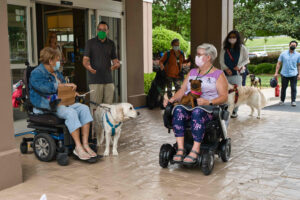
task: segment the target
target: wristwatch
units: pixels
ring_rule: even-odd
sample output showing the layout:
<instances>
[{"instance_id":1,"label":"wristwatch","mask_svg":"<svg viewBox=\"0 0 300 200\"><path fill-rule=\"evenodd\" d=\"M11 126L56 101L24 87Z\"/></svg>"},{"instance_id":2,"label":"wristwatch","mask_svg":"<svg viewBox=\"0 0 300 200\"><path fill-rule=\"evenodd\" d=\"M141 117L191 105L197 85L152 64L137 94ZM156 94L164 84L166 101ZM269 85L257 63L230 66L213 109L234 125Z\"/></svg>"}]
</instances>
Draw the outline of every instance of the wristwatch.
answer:
<instances>
[{"instance_id":1,"label":"wristwatch","mask_svg":"<svg viewBox=\"0 0 300 200\"><path fill-rule=\"evenodd\" d=\"M211 100L209 100L209 105L212 106L213 106L213 104Z\"/></svg>"}]
</instances>

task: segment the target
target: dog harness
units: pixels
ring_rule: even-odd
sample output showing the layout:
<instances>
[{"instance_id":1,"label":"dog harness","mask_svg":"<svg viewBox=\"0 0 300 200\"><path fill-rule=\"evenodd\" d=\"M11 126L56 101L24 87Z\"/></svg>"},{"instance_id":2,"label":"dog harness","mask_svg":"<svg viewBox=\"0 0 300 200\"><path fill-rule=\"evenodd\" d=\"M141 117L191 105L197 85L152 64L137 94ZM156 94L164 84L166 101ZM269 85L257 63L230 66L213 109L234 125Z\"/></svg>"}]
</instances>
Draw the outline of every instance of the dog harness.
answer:
<instances>
[{"instance_id":1,"label":"dog harness","mask_svg":"<svg viewBox=\"0 0 300 200\"><path fill-rule=\"evenodd\" d=\"M228 92L229 94L233 92L235 92L235 98L234 103L236 104L238 100L239 95L238 88L237 90L238 85L236 84L234 84L234 88L229 90Z\"/></svg>"},{"instance_id":2,"label":"dog harness","mask_svg":"<svg viewBox=\"0 0 300 200\"><path fill-rule=\"evenodd\" d=\"M202 92L199 92L191 90L191 93L197 95L201 96L202 94Z\"/></svg>"},{"instance_id":3,"label":"dog harness","mask_svg":"<svg viewBox=\"0 0 300 200\"><path fill-rule=\"evenodd\" d=\"M122 123L120 121L118 124L114 125L110 122L106 111L105 115L106 121L110 126L112 129L112 136L116 135L115 134L115 129L119 127Z\"/></svg>"}]
</instances>

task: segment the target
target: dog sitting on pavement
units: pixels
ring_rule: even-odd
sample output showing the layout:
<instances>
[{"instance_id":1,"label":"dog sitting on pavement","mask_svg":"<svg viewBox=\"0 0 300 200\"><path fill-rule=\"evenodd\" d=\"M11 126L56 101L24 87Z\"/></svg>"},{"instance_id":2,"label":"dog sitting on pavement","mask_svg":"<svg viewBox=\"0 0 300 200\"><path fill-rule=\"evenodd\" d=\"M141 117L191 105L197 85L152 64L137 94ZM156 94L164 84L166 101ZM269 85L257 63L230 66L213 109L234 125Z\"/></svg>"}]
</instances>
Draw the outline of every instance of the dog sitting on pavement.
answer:
<instances>
[{"instance_id":1,"label":"dog sitting on pavement","mask_svg":"<svg viewBox=\"0 0 300 200\"><path fill-rule=\"evenodd\" d=\"M105 150L103 155L108 156L110 152L110 143L113 143L112 152L113 155L116 156L118 155L117 147L119 139L121 135L121 129L124 122L130 119L136 118L139 113L137 112L131 104L127 103L121 103L112 105L106 104L100 104L96 109L94 113L94 131L96 135L97 141L97 146L100 146L103 142L105 136L106 141L106 145Z\"/></svg>"},{"instance_id":2,"label":"dog sitting on pavement","mask_svg":"<svg viewBox=\"0 0 300 200\"><path fill-rule=\"evenodd\" d=\"M260 87L261 90L261 78L260 77L256 77L254 74L250 74L251 86L252 86L258 87L258 83Z\"/></svg>"},{"instance_id":3,"label":"dog sitting on pavement","mask_svg":"<svg viewBox=\"0 0 300 200\"><path fill-rule=\"evenodd\" d=\"M235 107L237 107L244 104L248 105L251 109L251 113L250 116L253 116L254 112L254 108L256 109L258 114L257 118L260 119L260 117L261 109L266 106L267 101L264 95L261 91L260 89L248 86L242 86L232 85L230 83L228 88L229 90L227 105L228 103L228 110L230 114L231 115Z\"/></svg>"}]
</instances>

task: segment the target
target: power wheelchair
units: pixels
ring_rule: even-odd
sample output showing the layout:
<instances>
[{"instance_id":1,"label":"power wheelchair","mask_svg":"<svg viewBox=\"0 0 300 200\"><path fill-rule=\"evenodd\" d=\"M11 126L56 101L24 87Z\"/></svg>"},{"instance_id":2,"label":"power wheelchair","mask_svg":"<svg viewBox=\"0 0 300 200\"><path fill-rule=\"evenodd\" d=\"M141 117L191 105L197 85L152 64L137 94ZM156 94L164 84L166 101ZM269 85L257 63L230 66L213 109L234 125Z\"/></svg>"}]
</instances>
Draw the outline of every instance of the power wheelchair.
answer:
<instances>
[{"instance_id":1,"label":"power wheelchair","mask_svg":"<svg viewBox=\"0 0 300 200\"><path fill-rule=\"evenodd\" d=\"M29 81L31 72L36 68L31 66L26 62L27 67L24 72L23 83L26 85L23 87L22 96L19 100L23 109L27 112L28 118L27 123L28 121L27 127L35 130L19 134L21 135L32 134L35 136L31 138L24 138L20 144L20 150L22 154L26 154L28 152L28 148L32 146L35 156L41 161L48 162L53 160L56 158L57 163L63 166L68 165L69 161L69 157L72 153L75 146L73 139L64 123L63 119L57 117L54 113L49 111L44 114L33 114L33 106L30 101L29 94ZM90 129L89 142L90 146L93 151L97 152L96 138L92 138L91 129ZM90 163L94 163L98 161L102 156L99 155L86 161ZM80 97L76 97L76 102L84 103L84 99Z\"/></svg>"},{"instance_id":2,"label":"power wheelchair","mask_svg":"<svg viewBox=\"0 0 300 200\"><path fill-rule=\"evenodd\" d=\"M218 106L197 106L200 108L213 115L213 119L206 124L205 134L202 142L200 148L200 152L198 156L197 161L194 165L194 167L199 166L205 175L209 175L212 171L214 166L214 155L216 154L221 158L223 162L227 162L229 160L231 152L231 139L227 137L227 129L225 121L228 120L229 114L227 110L228 106L226 105L220 105ZM166 168L169 164L174 164L173 157L176 153L178 148L176 143L172 145L167 143L161 146L159 154L159 163L162 168ZM172 127L172 122L173 112L175 108L173 104L169 103L166 107L163 117L164 121L164 125L168 130L169 134ZM192 148L193 144L193 138L191 132L191 123L189 122L185 128L184 145L185 151L188 155ZM184 107L188 110L193 109L185 106ZM178 106L182 106L184 105L176 105Z\"/></svg>"}]
</instances>

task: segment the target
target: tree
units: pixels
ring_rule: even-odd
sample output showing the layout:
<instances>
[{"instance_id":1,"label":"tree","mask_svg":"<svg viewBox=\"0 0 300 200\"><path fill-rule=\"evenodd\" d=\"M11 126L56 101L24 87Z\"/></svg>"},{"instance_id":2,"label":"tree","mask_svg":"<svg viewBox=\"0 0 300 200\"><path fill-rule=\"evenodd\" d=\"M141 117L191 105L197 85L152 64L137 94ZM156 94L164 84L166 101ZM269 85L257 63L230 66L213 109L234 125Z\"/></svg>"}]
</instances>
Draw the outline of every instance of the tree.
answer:
<instances>
[{"instance_id":1,"label":"tree","mask_svg":"<svg viewBox=\"0 0 300 200\"><path fill-rule=\"evenodd\" d=\"M285 35L287 35L300 40L300 0L290 0L234 0L234 28L242 33L241 34L245 37L245 41L249 38L256 36Z\"/></svg>"},{"instance_id":2,"label":"tree","mask_svg":"<svg viewBox=\"0 0 300 200\"><path fill-rule=\"evenodd\" d=\"M176 32L181 34L184 38L185 39L189 41L190 37L191 27L190 28L191 22L190 14L191 12L190 5L191 0L154 0L152 5L153 11L153 28L160 26L163 26L168 29Z\"/></svg>"}]
</instances>

